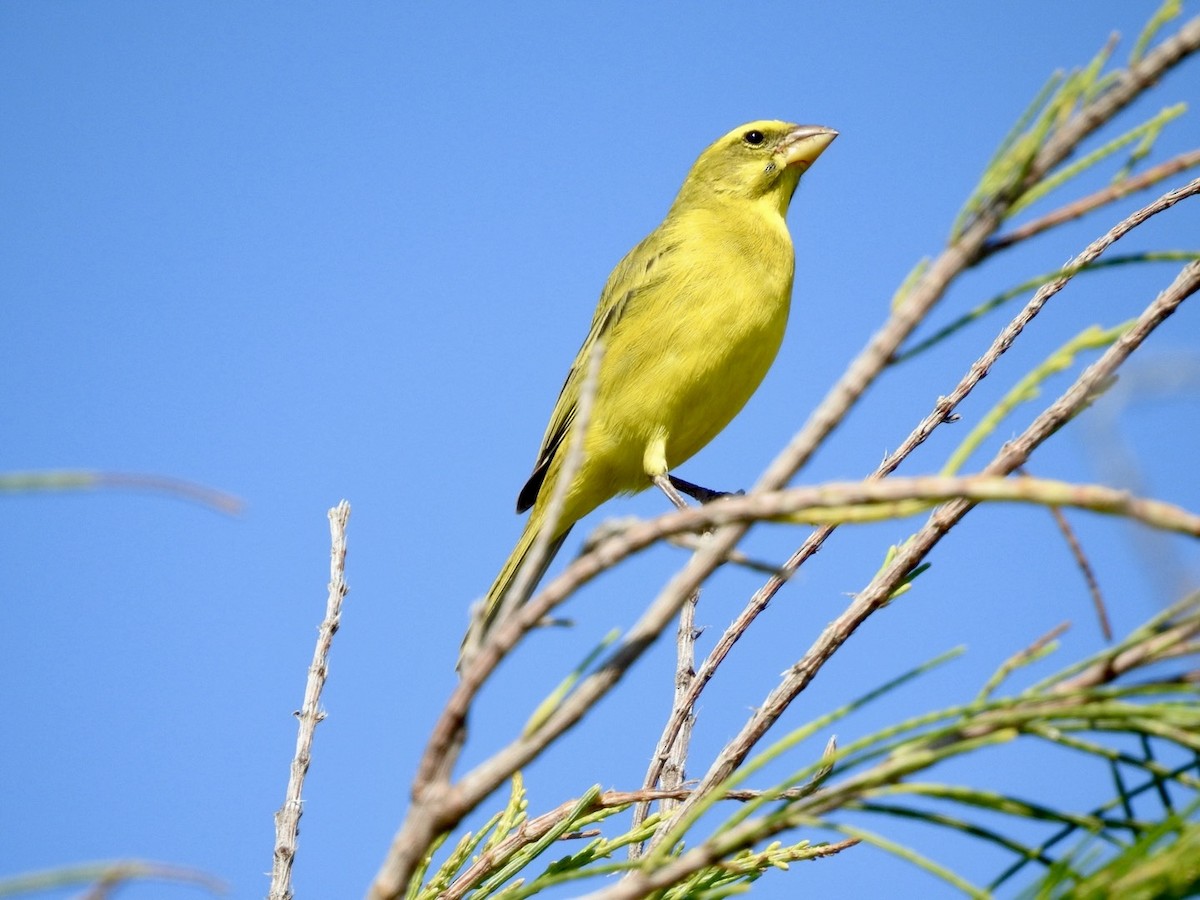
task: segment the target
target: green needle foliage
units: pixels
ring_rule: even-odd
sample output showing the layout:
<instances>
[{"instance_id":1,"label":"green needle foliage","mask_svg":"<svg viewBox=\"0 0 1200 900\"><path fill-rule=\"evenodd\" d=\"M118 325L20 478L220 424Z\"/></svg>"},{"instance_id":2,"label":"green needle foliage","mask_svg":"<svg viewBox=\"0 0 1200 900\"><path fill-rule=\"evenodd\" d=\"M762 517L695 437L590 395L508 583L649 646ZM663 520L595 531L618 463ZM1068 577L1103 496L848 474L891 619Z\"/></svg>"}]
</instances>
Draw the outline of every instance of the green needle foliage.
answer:
<instances>
[{"instance_id":1,"label":"green needle foliage","mask_svg":"<svg viewBox=\"0 0 1200 900\"><path fill-rule=\"evenodd\" d=\"M1139 142L1133 153L1135 160L1144 157L1165 125L1180 116L1187 108L1181 103L1167 108L1143 123L1113 138L1074 162L1066 163L1030 184L1025 184L1035 158L1081 107L1093 101L1114 83L1121 72L1103 72L1114 50L1111 43L1099 51L1088 65L1069 74L1054 73L1001 142L974 189L958 214L951 229L951 241L958 239L984 210L997 208L997 201L1005 197L1010 201L1003 206L1005 218L1010 218L1132 143Z\"/></svg>"},{"instance_id":2,"label":"green needle foliage","mask_svg":"<svg viewBox=\"0 0 1200 900\"><path fill-rule=\"evenodd\" d=\"M1146 24L1132 48L1128 65L1133 66L1144 57L1147 49L1164 26L1182 13L1182 0L1166 0Z\"/></svg>"}]
</instances>

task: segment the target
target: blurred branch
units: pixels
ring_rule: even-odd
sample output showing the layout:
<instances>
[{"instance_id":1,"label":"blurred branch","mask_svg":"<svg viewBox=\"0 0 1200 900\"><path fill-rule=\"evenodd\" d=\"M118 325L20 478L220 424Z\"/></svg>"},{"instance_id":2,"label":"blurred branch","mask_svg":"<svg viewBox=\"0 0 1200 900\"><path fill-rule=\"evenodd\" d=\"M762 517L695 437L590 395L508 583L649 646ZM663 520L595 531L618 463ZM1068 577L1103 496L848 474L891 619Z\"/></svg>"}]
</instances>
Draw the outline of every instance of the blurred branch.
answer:
<instances>
[{"instance_id":1,"label":"blurred branch","mask_svg":"<svg viewBox=\"0 0 1200 900\"><path fill-rule=\"evenodd\" d=\"M346 529L351 510L349 503L344 500L328 512L331 536L330 578L325 616L319 628L317 642L307 678L302 706L296 714L299 721L296 749L291 765L284 803L275 815L276 838L271 882L268 896L269 900L292 900L291 871L297 847L298 827L302 812L302 788L311 760L311 750L317 724L324 719L325 714L320 708L320 700L327 676L329 656L333 638L339 628L342 604L349 589L344 579L346 548Z\"/></svg>"},{"instance_id":2,"label":"blurred branch","mask_svg":"<svg viewBox=\"0 0 1200 900\"><path fill-rule=\"evenodd\" d=\"M127 489L152 491L199 503L228 514L236 514L242 511L243 501L233 495L186 480L154 475L83 470L50 470L6 473L0 473L0 493L18 493L104 489Z\"/></svg>"},{"instance_id":3,"label":"blurred branch","mask_svg":"<svg viewBox=\"0 0 1200 900\"><path fill-rule=\"evenodd\" d=\"M1144 416L1149 405L1166 400L1186 402L1200 396L1200 354L1182 349L1178 352L1142 356L1125 368L1118 383L1104 395L1079 422L1082 429L1081 442L1101 482L1127 489L1139 494L1147 492L1157 475L1135 448L1136 431L1129 435L1125 413L1136 408ZM1172 542L1162 540L1152 531L1134 529L1127 534L1142 570L1158 595L1166 599L1184 593L1197 583L1197 574ZM1159 446L1155 440L1146 449Z\"/></svg>"},{"instance_id":4,"label":"blurred branch","mask_svg":"<svg viewBox=\"0 0 1200 900\"><path fill-rule=\"evenodd\" d=\"M1102 591L1094 570L1070 522L1058 507L1052 506L1050 511L1083 578L1091 599L1101 633L1105 640L1111 641L1113 637L1112 629Z\"/></svg>"},{"instance_id":5,"label":"blurred branch","mask_svg":"<svg viewBox=\"0 0 1200 900\"><path fill-rule=\"evenodd\" d=\"M214 894L225 894L229 888L217 878L200 870L145 860L117 860L87 863L51 869L0 879L0 898L30 893L38 893L88 884L106 893L130 881L164 881L196 885Z\"/></svg>"},{"instance_id":6,"label":"blurred branch","mask_svg":"<svg viewBox=\"0 0 1200 900\"><path fill-rule=\"evenodd\" d=\"M1074 895L1080 897L1162 898L1195 896L1200 889L1200 825L1182 814L1170 818L1157 828L1149 830L1119 856L1081 882L1072 885Z\"/></svg>"}]
</instances>

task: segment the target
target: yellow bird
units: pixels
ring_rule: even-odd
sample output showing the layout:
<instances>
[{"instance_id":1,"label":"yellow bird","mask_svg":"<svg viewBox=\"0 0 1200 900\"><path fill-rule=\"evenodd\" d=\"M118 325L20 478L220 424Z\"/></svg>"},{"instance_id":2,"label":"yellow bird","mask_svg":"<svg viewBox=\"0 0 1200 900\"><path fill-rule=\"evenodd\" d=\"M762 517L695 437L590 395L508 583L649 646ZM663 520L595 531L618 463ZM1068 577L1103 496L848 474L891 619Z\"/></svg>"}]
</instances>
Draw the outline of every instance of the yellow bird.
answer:
<instances>
[{"instance_id":1,"label":"yellow bird","mask_svg":"<svg viewBox=\"0 0 1200 900\"><path fill-rule=\"evenodd\" d=\"M534 580L539 579L574 523L617 494L638 492L656 483L671 495L671 485L701 498L712 493L668 474L706 445L734 418L760 384L778 352L785 330L793 284L794 250L784 217L801 176L838 134L829 128L759 120L734 129L707 148L696 161L662 223L626 255L607 279L586 338L569 371L546 430L532 475L518 495L517 512L531 511L525 529L473 619L460 658L460 666L494 623L500 604L546 521L547 508L560 478L593 348L603 342L593 403L584 434L582 462L569 484L560 516L552 527L550 551Z\"/></svg>"}]
</instances>

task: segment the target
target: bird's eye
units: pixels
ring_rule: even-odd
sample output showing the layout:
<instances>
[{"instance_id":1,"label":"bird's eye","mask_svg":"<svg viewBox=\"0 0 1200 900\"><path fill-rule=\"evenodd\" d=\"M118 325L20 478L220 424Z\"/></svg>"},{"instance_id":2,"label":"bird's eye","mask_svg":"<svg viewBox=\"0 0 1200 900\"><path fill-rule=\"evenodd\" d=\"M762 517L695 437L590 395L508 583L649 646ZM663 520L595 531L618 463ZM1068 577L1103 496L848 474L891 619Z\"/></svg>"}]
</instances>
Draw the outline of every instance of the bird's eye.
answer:
<instances>
[{"instance_id":1,"label":"bird's eye","mask_svg":"<svg viewBox=\"0 0 1200 900\"><path fill-rule=\"evenodd\" d=\"M764 134L760 131L756 130L750 130L743 135L744 139L746 143L752 146L759 146L764 142L765 138Z\"/></svg>"}]
</instances>

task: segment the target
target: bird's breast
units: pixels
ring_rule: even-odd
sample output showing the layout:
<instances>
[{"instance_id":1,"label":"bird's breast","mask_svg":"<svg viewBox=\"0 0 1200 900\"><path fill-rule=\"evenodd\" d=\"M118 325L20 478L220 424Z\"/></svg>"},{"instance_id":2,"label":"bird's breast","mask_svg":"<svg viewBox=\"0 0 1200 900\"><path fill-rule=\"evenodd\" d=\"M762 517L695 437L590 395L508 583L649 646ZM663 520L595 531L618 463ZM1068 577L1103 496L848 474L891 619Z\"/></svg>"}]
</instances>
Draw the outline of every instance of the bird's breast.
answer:
<instances>
[{"instance_id":1,"label":"bird's breast","mask_svg":"<svg viewBox=\"0 0 1200 900\"><path fill-rule=\"evenodd\" d=\"M788 316L794 260L790 237L770 222L734 225L700 218L691 233L675 234L674 248L657 279L631 299L628 312L608 340L596 408L603 407L608 440L631 448L665 434L668 464L675 468L709 442L740 411L766 374L781 344ZM633 472L631 490L641 486L645 473Z\"/></svg>"}]
</instances>

